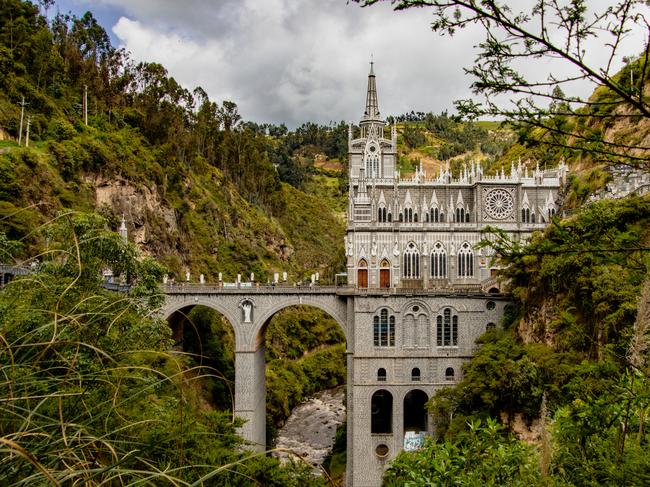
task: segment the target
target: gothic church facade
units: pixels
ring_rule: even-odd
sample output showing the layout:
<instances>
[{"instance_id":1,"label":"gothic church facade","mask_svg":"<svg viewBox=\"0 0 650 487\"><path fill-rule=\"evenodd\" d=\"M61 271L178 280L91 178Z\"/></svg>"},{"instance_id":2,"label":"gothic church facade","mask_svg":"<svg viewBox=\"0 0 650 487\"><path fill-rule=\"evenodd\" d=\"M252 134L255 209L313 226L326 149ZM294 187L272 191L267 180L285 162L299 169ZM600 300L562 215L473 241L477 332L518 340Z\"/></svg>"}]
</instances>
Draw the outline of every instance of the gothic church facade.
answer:
<instances>
[{"instance_id":1,"label":"gothic church facade","mask_svg":"<svg viewBox=\"0 0 650 487\"><path fill-rule=\"evenodd\" d=\"M551 171L529 170L520 163L511 166L509 174L485 175L480 164L472 164L455 177L447 166L431 177L420 166L413 176L401 178L397 165L397 126L388 127L380 115L372 62L368 80L365 111L358 131L349 128L349 204L345 247L349 283L354 289L354 299L348 301L348 322L353 323L348 336L348 484L357 487L379 486L384 469L415 435L434 432L424 406L436 391L459 380L463 364L474 352L476 338L500 322L508 302L494 276L495 270L489 249L476 246L485 236L480 232L488 226L499 227L512 239L528 239L533 231L543 229L557 211L556 198L566 176L566 168L563 164Z\"/></svg>"}]
</instances>

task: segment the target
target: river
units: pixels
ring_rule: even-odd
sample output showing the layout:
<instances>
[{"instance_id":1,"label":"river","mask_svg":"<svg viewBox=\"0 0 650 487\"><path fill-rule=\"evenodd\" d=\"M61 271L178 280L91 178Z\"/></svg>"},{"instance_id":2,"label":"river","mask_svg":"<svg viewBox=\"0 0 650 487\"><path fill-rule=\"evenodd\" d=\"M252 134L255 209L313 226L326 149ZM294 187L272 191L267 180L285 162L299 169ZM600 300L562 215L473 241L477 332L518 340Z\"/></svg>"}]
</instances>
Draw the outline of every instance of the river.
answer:
<instances>
[{"instance_id":1,"label":"river","mask_svg":"<svg viewBox=\"0 0 650 487\"><path fill-rule=\"evenodd\" d=\"M275 447L290 450L301 457L316 468L322 464L334 445L336 431L339 425L345 421L346 409L344 404L345 386L321 391L294 408L286 423L279 431ZM288 454L283 452L277 452L272 455L287 459Z\"/></svg>"}]
</instances>

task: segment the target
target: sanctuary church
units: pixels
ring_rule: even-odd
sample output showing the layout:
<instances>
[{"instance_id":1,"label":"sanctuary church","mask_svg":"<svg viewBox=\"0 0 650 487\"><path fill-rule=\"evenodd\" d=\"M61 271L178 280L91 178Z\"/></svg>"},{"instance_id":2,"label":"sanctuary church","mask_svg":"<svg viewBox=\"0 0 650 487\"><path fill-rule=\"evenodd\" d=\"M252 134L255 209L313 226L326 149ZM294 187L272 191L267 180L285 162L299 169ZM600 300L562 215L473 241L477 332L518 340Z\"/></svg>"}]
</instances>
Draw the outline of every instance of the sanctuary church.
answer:
<instances>
[{"instance_id":1,"label":"sanctuary church","mask_svg":"<svg viewBox=\"0 0 650 487\"><path fill-rule=\"evenodd\" d=\"M378 487L384 471L400 450L417 448L425 436L433 434L434 428L425 405L435 392L458 381L462 375L462 366L476 350L476 339L486 331L499 325L509 301L496 277L490 249L476 245L486 236L482 231L488 226L502 229L512 240L526 240L536 230L542 230L556 213L558 192L565 182L568 168L563 164L551 171L529 170L520 163L512 164L508 174L485 175L480 164L473 164L452 175L449 164L434 175L427 175L420 166L413 176L401 177L397 164L397 127L388 127L380 116L375 77L371 63L364 111L359 130L349 129L349 202L345 243L350 298L347 302L348 434L347 485L354 487Z\"/></svg>"},{"instance_id":2,"label":"sanctuary church","mask_svg":"<svg viewBox=\"0 0 650 487\"><path fill-rule=\"evenodd\" d=\"M372 288L444 289L451 288L499 292L488 249L476 249L476 245L484 236L480 232L488 226L498 227L514 239L526 239L534 230L543 229L557 211L556 200L557 194L566 177L567 167L563 164L551 171L529 170L513 163L508 174L484 175L481 164L473 163L459 174L453 176L448 165L435 175L428 175L420 168L411 176L402 178L397 167L397 126L387 127L380 115L374 70L372 62L368 80L365 111L360 122L360 133L355 134L351 125L349 131L349 203L346 248L349 283L361 289Z\"/></svg>"}]
</instances>

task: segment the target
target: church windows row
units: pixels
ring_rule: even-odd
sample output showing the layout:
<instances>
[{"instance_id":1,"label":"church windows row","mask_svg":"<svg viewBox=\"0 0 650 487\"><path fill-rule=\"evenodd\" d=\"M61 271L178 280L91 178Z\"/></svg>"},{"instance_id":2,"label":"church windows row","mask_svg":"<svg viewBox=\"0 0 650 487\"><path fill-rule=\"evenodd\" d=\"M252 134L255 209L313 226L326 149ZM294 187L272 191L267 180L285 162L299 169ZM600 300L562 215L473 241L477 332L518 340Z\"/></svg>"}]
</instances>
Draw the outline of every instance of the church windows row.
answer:
<instances>
[{"instance_id":1,"label":"church windows row","mask_svg":"<svg viewBox=\"0 0 650 487\"><path fill-rule=\"evenodd\" d=\"M456 211L456 222L464 222L469 223L470 221L470 213L466 212L464 208L457 208Z\"/></svg>"},{"instance_id":2,"label":"church windows row","mask_svg":"<svg viewBox=\"0 0 650 487\"><path fill-rule=\"evenodd\" d=\"M404 253L403 260L403 277L406 279L416 279L420 278L420 256L418 251L414 244L410 243Z\"/></svg>"},{"instance_id":3,"label":"church windows row","mask_svg":"<svg viewBox=\"0 0 650 487\"><path fill-rule=\"evenodd\" d=\"M529 208L522 208L521 212L522 216L521 218L523 223L535 223L535 214L531 212Z\"/></svg>"},{"instance_id":4,"label":"church windows row","mask_svg":"<svg viewBox=\"0 0 650 487\"><path fill-rule=\"evenodd\" d=\"M444 213L441 211L436 207L435 208L431 208L428 214L427 215L426 221L436 223L440 222L444 222Z\"/></svg>"},{"instance_id":5,"label":"church windows row","mask_svg":"<svg viewBox=\"0 0 650 487\"><path fill-rule=\"evenodd\" d=\"M451 308L444 308L441 314L436 317L436 342L437 346L458 346L458 334L459 322L458 315L452 312ZM380 310L379 315L374 316L373 321L373 330L374 346L379 347L391 347L395 346L395 317L389 314L388 310L384 308ZM492 329L495 324L489 322L488 329ZM380 373L382 369L378 373L378 380L380 380ZM385 369L383 373L385 375Z\"/></svg>"},{"instance_id":6,"label":"church windows row","mask_svg":"<svg viewBox=\"0 0 650 487\"><path fill-rule=\"evenodd\" d=\"M442 315L437 315L436 324L437 346L458 346L458 316L452 313L450 308L444 308Z\"/></svg>"},{"instance_id":7,"label":"church windows row","mask_svg":"<svg viewBox=\"0 0 650 487\"><path fill-rule=\"evenodd\" d=\"M385 382L387 379L387 374L386 369L382 367L377 370L377 382ZM420 369L416 367L411 370L411 381L415 382L419 382L421 379L421 374Z\"/></svg>"},{"instance_id":8,"label":"church windows row","mask_svg":"<svg viewBox=\"0 0 650 487\"><path fill-rule=\"evenodd\" d=\"M382 207L378 208L378 219L377 217L378 222L384 223L387 222L391 222L392 220L392 216L390 212L387 212L387 210L385 207Z\"/></svg>"},{"instance_id":9,"label":"church windows row","mask_svg":"<svg viewBox=\"0 0 650 487\"><path fill-rule=\"evenodd\" d=\"M375 316L373 320L373 324L374 346L379 347L391 347L395 346L395 317L388 315L388 309L381 309L379 316Z\"/></svg>"},{"instance_id":10,"label":"church windows row","mask_svg":"<svg viewBox=\"0 0 650 487\"><path fill-rule=\"evenodd\" d=\"M406 208L403 213L399 213L399 222L413 223L413 222L417 223L418 221L418 217L417 213L414 213L412 208Z\"/></svg>"},{"instance_id":11,"label":"church windows row","mask_svg":"<svg viewBox=\"0 0 650 487\"><path fill-rule=\"evenodd\" d=\"M458 269L458 277L463 278L469 278L473 277L474 273L474 259L473 252L471 248L468 243L464 243L458 253L457 259Z\"/></svg>"}]
</instances>

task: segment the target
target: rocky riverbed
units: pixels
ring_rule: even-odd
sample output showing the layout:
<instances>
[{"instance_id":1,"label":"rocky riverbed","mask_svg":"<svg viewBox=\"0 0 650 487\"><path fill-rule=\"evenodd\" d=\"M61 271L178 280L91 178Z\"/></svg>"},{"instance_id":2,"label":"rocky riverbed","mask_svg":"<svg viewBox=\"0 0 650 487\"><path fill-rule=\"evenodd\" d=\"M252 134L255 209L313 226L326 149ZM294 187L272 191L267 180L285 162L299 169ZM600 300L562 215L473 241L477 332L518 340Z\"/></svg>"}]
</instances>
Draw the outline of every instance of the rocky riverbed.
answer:
<instances>
[{"instance_id":1,"label":"rocky riverbed","mask_svg":"<svg viewBox=\"0 0 650 487\"><path fill-rule=\"evenodd\" d=\"M345 394L345 387L338 387L320 392L299 405L293 410L285 425L279 431L276 447L290 450L301 457L316 468L321 465L333 447L337 428L345 419L346 409L343 403ZM285 459L290 455L283 452L278 452L273 455Z\"/></svg>"}]
</instances>

